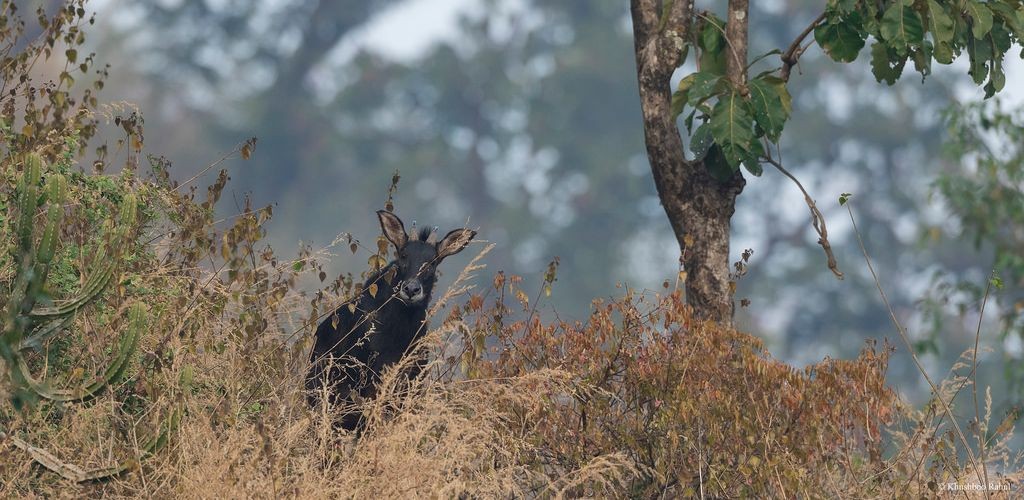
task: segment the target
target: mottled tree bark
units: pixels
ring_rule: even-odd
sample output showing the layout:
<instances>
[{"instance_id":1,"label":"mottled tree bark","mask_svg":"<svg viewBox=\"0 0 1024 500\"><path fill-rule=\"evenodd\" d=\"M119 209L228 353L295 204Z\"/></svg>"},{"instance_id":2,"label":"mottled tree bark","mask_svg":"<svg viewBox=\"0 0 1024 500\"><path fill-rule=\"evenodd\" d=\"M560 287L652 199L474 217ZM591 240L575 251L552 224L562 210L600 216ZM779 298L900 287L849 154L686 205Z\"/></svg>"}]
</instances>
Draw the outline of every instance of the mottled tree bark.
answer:
<instances>
[{"instance_id":1,"label":"mottled tree bark","mask_svg":"<svg viewBox=\"0 0 1024 500\"><path fill-rule=\"evenodd\" d=\"M675 0L663 15L663 2L659 0L631 0L637 70L647 152L657 190L680 247L687 276L685 285L687 301L699 316L730 324L734 313L733 290L729 275L730 220L735 210L735 200L746 184L738 171L726 182L714 179L702 162L685 159L681 136L671 109L670 77L681 61L684 40L688 40L693 18L693 0ZM727 72L731 83L742 89L744 84L747 46L748 0L730 0L726 34L728 38Z\"/></svg>"},{"instance_id":2,"label":"mottled tree bark","mask_svg":"<svg viewBox=\"0 0 1024 500\"><path fill-rule=\"evenodd\" d=\"M749 0L730 0L728 6L727 22L726 29L727 51L726 68L727 76L735 88L744 88L746 83L746 72L748 45L748 26Z\"/></svg>"}]
</instances>

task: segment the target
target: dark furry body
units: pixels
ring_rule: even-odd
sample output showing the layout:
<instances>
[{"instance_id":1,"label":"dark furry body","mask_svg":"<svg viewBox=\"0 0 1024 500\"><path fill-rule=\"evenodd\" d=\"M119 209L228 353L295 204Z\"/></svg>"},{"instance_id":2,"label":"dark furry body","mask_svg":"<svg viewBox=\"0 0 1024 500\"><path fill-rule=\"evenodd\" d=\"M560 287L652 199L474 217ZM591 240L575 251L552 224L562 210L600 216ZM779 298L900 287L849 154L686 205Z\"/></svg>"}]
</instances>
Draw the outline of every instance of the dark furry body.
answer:
<instances>
[{"instance_id":1,"label":"dark furry body","mask_svg":"<svg viewBox=\"0 0 1024 500\"><path fill-rule=\"evenodd\" d=\"M311 353L311 365L306 380L306 388L310 404L314 406L320 402L325 380L328 385L329 402L336 405L350 403L359 398L376 398L378 381L385 368L397 363L410 347L426 330L424 323L429 298L417 304L407 304L394 295L393 284L400 283L397 277L389 285L384 278L397 263L393 262L368 278L356 302L356 312L351 311L347 303L338 308L333 315L327 317L317 328L316 341ZM361 426L362 414L357 410L342 413L339 426L348 430L355 430ZM410 379L419 375L422 362L416 362L406 374ZM378 290L375 297L369 293L369 286L376 283Z\"/></svg>"},{"instance_id":2,"label":"dark furry body","mask_svg":"<svg viewBox=\"0 0 1024 500\"><path fill-rule=\"evenodd\" d=\"M462 251L477 232L464 228L452 230L436 243L432 237L432 230L425 228L410 237L400 219L389 211L382 210L377 212L383 234L396 250L396 259L369 277L354 304L345 303L317 327L315 344L311 354L311 364L305 383L310 404L316 406L325 392L333 405L343 405L376 396L380 377L385 369L401 360L416 340L424 334L426 313L436 278L437 266L444 258ZM362 412L348 404L348 409L343 410L337 425L342 428L359 431L362 427ZM404 376L415 378L422 370L424 360L420 358L411 363Z\"/></svg>"}]
</instances>

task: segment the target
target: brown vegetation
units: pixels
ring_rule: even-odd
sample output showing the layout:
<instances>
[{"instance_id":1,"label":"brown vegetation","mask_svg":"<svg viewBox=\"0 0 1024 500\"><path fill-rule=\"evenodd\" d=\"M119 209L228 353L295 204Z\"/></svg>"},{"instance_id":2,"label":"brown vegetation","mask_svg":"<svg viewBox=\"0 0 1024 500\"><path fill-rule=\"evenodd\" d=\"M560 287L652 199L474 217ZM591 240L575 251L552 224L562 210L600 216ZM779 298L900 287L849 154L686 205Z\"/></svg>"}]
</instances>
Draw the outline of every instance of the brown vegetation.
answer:
<instances>
[{"instance_id":1,"label":"brown vegetation","mask_svg":"<svg viewBox=\"0 0 1024 500\"><path fill-rule=\"evenodd\" d=\"M756 337L694 317L677 290L625 291L617 300L595 301L586 322L564 322L538 313L537 302L553 290L558 261L552 263L535 298L529 300L520 278L499 273L484 286L478 256L431 309L432 329L419 345L434 360L412 387L400 382L401 364L384 373L378 398L360 403L368 424L360 440L332 430L329 406L309 410L302 391L311 333L320 318L359 291L351 274L328 280L321 263L338 247L379 261L388 244L366 246L345 234L325 249L300 248L298 259L282 260L261 241L272 210L245 208L222 220L213 211L229 178L224 169L205 191L171 181L166 160L142 156L142 123L136 114L110 108L108 117L124 132L113 149L88 150L89 140L106 117L93 101L71 98L64 78L54 87L35 87L25 79L0 96L5 113L0 202L11 211L27 153L37 153L45 160L43 176L59 174L69 182L57 253L39 300L59 303L76 291L99 263L95 252L108 233L100 230L122 200L134 195L140 208L113 281L57 335L36 347L17 348L34 374L55 388L81 385L108 367L112 334L126 329L127 309L142 305L149 319L127 369L91 400L71 403L40 399L18 410L8 401L16 386L4 365L0 407L0 497L65 496L227 497L680 497L876 497L937 495L942 483L978 483L977 471L964 459L962 442L943 424L944 406L933 401L920 411L904 407L883 380L890 348L868 345L856 360L830 360L799 370L771 358ZM994 484L1020 480L1020 466L1007 446L1013 418L989 430L989 412L975 424L984 438L976 450ZM0 298L4 311L20 272L11 218L0 219ZM59 40L82 17L72 6L26 54L49 57L47 37ZM30 71L32 56L3 65L7 84ZM960 374L941 386L943 402L972 379ZM88 173L77 166L76 159L90 153L104 160ZM163 428L168 438L151 454L144 443ZM249 157L255 143L248 140L229 156ZM120 162L120 174L103 176L98 167Z\"/></svg>"}]
</instances>

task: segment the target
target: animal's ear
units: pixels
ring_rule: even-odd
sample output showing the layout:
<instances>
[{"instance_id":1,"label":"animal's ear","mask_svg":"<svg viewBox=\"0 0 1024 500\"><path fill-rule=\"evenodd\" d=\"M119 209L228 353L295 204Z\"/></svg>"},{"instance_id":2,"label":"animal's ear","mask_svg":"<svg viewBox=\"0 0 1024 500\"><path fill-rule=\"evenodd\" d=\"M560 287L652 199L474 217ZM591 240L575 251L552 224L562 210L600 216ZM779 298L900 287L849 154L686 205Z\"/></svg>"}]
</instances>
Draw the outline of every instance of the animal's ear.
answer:
<instances>
[{"instance_id":1,"label":"animal's ear","mask_svg":"<svg viewBox=\"0 0 1024 500\"><path fill-rule=\"evenodd\" d=\"M448 256L461 252L475 236L477 232L473 230L465 229L457 229L449 232L437 245L438 260L442 259Z\"/></svg>"},{"instance_id":2,"label":"animal's ear","mask_svg":"<svg viewBox=\"0 0 1024 500\"><path fill-rule=\"evenodd\" d=\"M406 245L408 238L402 222L397 216L390 212L383 210L377 212L384 235L398 250Z\"/></svg>"}]
</instances>

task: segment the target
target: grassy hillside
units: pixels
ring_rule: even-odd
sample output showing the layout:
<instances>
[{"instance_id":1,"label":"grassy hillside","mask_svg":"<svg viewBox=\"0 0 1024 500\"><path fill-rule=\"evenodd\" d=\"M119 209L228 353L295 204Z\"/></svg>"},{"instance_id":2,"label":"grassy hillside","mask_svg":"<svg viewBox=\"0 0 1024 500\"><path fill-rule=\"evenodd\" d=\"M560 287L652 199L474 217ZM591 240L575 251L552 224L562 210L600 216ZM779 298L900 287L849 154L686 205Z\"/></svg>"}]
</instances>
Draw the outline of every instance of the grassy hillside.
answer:
<instances>
[{"instance_id":1,"label":"grassy hillside","mask_svg":"<svg viewBox=\"0 0 1024 500\"><path fill-rule=\"evenodd\" d=\"M546 273L542 290L522 290L519 277L490 272L477 264L490 247L470 246L479 255L432 307L428 339L419 345L433 360L424 377L406 385L393 370L385 373L381 398L360 403L369 424L361 439L332 430L332 407L307 408L302 390L311 333L318 321L358 290L359 275L327 276L321 269L334 252L354 252L376 263L388 249L365 234L361 240L343 235L327 248L303 248L296 259L281 259L263 241L271 208L253 209L246 200L221 200L232 167L257 152L252 139L212 165L207 175L177 184L169 161L145 154L142 116L130 107L98 104L93 94L107 75L75 52L86 17L75 3L44 23L42 37L27 46L16 44L23 28L11 14L0 19L0 34L12 47L2 59L4 86L0 186L0 302L3 324L0 400L0 498L41 496L276 497L848 497L935 496L949 483L1015 485L1021 478L1019 457L1006 447L1014 418L989 415L984 394L972 428L952 428L946 414L975 414L975 409L947 409L937 398L923 408L909 408L884 381L890 347L867 344L859 357L796 368L773 359L755 336L692 318L675 286L653 291L624 290L617 300L595 300L587 322L545 321L536 314L537 303L555 290L557 260ZM942 386L942 402L971 389L969 357ZM35 64L52 60L68 61L51 82L36 82ZM236 215L219 220L214 216L218 203L236 207Z\"/></svg>"}]
</instances>

